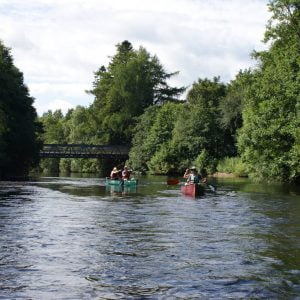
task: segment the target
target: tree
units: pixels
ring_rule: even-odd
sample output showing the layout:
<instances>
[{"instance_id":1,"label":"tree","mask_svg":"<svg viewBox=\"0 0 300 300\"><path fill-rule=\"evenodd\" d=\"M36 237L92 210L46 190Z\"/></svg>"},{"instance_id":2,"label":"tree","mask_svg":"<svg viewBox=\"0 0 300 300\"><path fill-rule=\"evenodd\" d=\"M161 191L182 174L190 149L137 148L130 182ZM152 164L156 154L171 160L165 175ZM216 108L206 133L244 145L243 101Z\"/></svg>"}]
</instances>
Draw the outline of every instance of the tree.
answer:
<instances>
[{"instance_id":1,"label":"tree","mask_svg":"<svg viewBox=\"0 0 300 300\"><path fill-rule=\"evenodd\" d=\"M144 114L140 116L139 120L135 129L135 132L132 143L132 147L129 156L129 160L130 166L137 170L144 172L148 170L152 173L161 174L169 173L173 171L177 160L176 161L172 155L172 149L169 148L173 133L174 125L182 109L182 103L177 103L168 102L160 106L153 105L146 109Z\"/></svg>"},{"instance_id":2,"label":"tree","mask_svg":"<svg viewBox=\"0 0 300 300\"><path fill-rule=\"evenodd\" d=\"M272 17L267 27L265 35L265 41L270 43L270 50L254 53L254 57L259 61L259 67L254 74L254 80L248 92L243 117L244 124L239 134L238 143L241 155L251 176L258 178L269 178L286 181L295 181L300 179L299 166L300 161L299 148L299 126L300 121L299 114L300 100L299 96L300 86L300 45L299 41L300 19L300 5L298 1L290 0L275 0L270 2L269 7L272 13Z\"/></svg>"},{"instance_id":3,"label":"tree","mask_svg":"<svg viewBox=\"0 0 300 300\"><path fill-rule=\"evenodd\" d=\"M64 116L63 115L61 110L57 110L53 112L50 109L49 111L43 114L39 119L45 129L43 134L42 136L43 142L47 144L47 143L62 144L66 142L66 138L64 134L63 125Z\"/></svg>"},{"instance_id":4,"label":"tree","mask_svg":"<svg viewBox=\"0 0 300 300\"><path fill-rule=\"evenodd\" d=\"M221 125L226 129L233 135L235 135L237 130L242 127L243 122L242 121L242 114L243 110L247 97L247 88L251 85L252 73L250 69L249 70L239 71L235 79L228 84L227 88L226 97L222 98L219 105L221 114Z\"/></svg>"},{"instance_id":5,"label":"tree","mask_svg":"<svg viewBox=\"0 0 300 300\"><path fill-rule=\"evenodd\" d=\"M161 107L153 105L147 108L143 114L137 118L137 123L134 129L133 133L132 146L129 155L129 164L134 170L138 170L142 172L146 172L148 170L147 163L151 158L153 154L152 148L149 147L149 144L146 144L146 137L145 132L149 132L155 121L156 115Z\"/></svg>"},{"instance_id":6,"label":"tree","mask_svg":"<svg viewBox=\"0 0 300 300\"><path fill-rule=\"evenodd\" d=\"M216 160L225 155L226 155L226 149L224 135L224 131L219 124L220 116L219 105L221 100L226 94L226 86L222 83L220 83L220 79L216 77L212 80L206 79L200 79L195 83L193 85L187 96L187 104L177 120L174 130L174 135L172 141L172 147L176 149L177 156L181 158L183 164L179 165L181 170L195 161L200 154L205 150L210 159L210 166L206 166L211 170L214 170L216 166Z\"/></svg>"},{"instance_id":7,"label":"tree","mask_svg":"<svg viewBox=\"0 0 300 300\"><path fill-rule=\"evenodd\" d=\"M243 119L242 115L245 103L247 99L247 93L248 89L251 85L253 77L251 70L244 70L246 71L241 71L237 74L235 79L230 82L227 87L226 97L221 98L219 105L220 113L220 124L224 131L224 137L226 141L223 146L226 147L226 155L231 156L236 156L238 151L236 146L237 140L237 131L242 127L243 123Z\"/></svg>"},{"instance_id":8,"label":"tree","mask_svg":"<svg viewBox=\"0 0 300 300\"><path fill-rule=\"evenodd\" d=\"M91 122L92 118L91 113L92 113L90 108L86 108L81 106L77 106L70 115L65 117L63 124L64 131L67 133L66 139L68 143L75 143L91 144L93 139L94 135Z\"/></svg>"},{"instance_id":9,"label":"tree","mask_svg":"<svg viewBox=\"0 0 300 300\"><path fill-rule=\"evenodd\" d=\"M132 46L127 40L117 45L117 52L106 69L103 65L96 73L93 88L90 92L95 96L95 100L92 106L97 126L95 130L98 142L102 143L121 144L119 143L127 144L131 142L134 127L136 123L136 117L142 114L147 107L154 104L161 104L167 101L174 101L184 90L184 88L172 88L167 84L167 80L177 73L166 73L156 56L152 56L142 47L135 51Z\"/></svg>"},{"instance_id":10,"label":"tree","mask_svg":"<svg viewBox=\"0 0 300 300\"><path fill-rule=\"evenodd\" d=\"M0 108L0 180L2 176L2 172L1 168L4 163L7 160L6 155L7 157L6 150L6 144L4 140L4 137L7 132L6 120L4 110ZM0 105L2 106L1 103Z\"/></svg>"},{"instance_id":11,"label":"tree","mask_svg":"<svg viewBox=\"0 0 300 300\"><path fill-rule=\"evenodd\" d=\"M95 132L93 129L93 112L91 107L86 108L81 106L78 106L74 109L65 117L63 126L66 134L67 143L76 144L80 143L85 144L93 144L96 142L94 140ZM72 172L99 172L100 168L99 160L95 159L81 159L77 158L75 159L62 159L60 163L60 169L65 171Z\"/></svg>"},{"instance_id":12,"label":"tree","mask_svg":"<svg viewBox=\"0 0 300 300\"><path fill-rule=\"evenodd\" d=\"M205 79L199 79L192 87L187 96L187 102L183 103L167 103L154 110L150 106L140 118L135 130L135 134L133 140L133 146L130 153L130 161L137 169L148 170L152 173L163 174L182 172L186 167L196 163L200 167L204 166L210 171L214 171L219 158L228 155L230 149L227 145L226 132L220 124L220 111L219 107L221 100L226 96L226 86L221 81L216 76L213 80Z\"/></svg>"},{"instance_id":13,"label":"tree","mask_svg":"<svg viewBox=\"0 0 300 300\"><path fill-rule=\"evenodd\" d=\"M175 169L177 169L178 157L174 156L174 152L171 146L171 141L173 136L173 132L175 124L183 108L183 104L179 103L172 103L168 102L161 106L157 112L153 123L148 133L144 143L144 146L150 154L150 158L147 162L147 166L151 173L160 174L165 174L174 172Z\"/></svg>"},{"instance_id":14,"label":"tree","mask_svg":"<svg viewBox=\"0 0 300 300\"><path fill-rule=\"evenodd\" d=\"M267 25L264 42L272 41L281 43L287 40L291 37L299 40L300 36L300 4L298 0L271 0L268 5L270 11L272 15Z\"/></svg>"},{"instance_id":15,"label":"tree","mask_svg":"<svg viewBox=\"0 0 300 300\"><path fill-rule=\"evenodd\" d=\"M41 124L37 122L37 115L33 105L33 99L29 94L28 90L24 83L23 74L18 70L14 64L12 56L9 49L0 41L0 171L1 169L0 178L5 178L19 176L23 176L27 174L30 168L36 165L38 161L38 156L41 145L38 136L42 129Z\"/></svg>"},{"instance_id":16,"label":"tree","mask_svg":"<svg viewBox=\"0 0 300 300\"><path fill-rule=\"evenodd\" d=\"M53 112L50 110L43 114L38 120L43 124L44 130L42 137L43 143L50 144L62 144L66 142L66 138L64 134L63 124L64 118L63 114L62 114L61 110L57 110ZM60 170L59 166L60 164L60 158L45 158L47 159L42 159L39 166L42 172L52 174L58 174Z\"/></svg>"}]
</instances>

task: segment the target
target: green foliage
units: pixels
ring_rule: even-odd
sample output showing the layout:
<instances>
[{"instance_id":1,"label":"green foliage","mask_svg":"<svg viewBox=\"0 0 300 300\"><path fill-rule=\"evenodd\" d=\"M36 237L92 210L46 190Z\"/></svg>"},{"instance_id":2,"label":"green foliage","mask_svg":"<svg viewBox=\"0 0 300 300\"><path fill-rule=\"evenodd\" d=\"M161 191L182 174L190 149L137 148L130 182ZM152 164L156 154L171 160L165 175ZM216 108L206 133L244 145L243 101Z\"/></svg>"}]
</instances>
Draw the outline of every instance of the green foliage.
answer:
<instances>
[{"instance_id":1,"label":"green foliage","mask_svg":"<svg viewBox=\"0 0 300 300\"><path fill-rule=\"evenodd\" d=\"M158 174L164 174L173 173L177 169L178 159L176 153L172 147L171 140L172 140L175 123L183 108L182 104L171 103L167 103L161 107L156 115L154 122L145 141L145 148L150 150L151 157L149 161L147 162L147 166L151 173Z\"/></svg>"},{"instance_id":2,"label":"green foliage","mask_svg":"<svg viewBox=\"0 0 300 300\"><path fill-rule=\"evenodd\" d=\"M100 144L132 144L128 163L133 169L158 174L167 174L184 171L188 166L194 165L211 173L217 170L221 172L230 172L240 176L249 175L258 179L274 179L284 181L300 181L300 42L300 6L297 0L272 0L269 4L272 15L265 34L265 40L270 47L267 51L254 52L253 56L258 62L257 69L241 71L228 85L221 83L218 77L211 79L200 79L192 85L185 103L175 102L184 88L171 88L166 81L177 73L166 73L156 56L152 56L143 48L135 50L127 40L117 45L117 51L106 68L102 65L96 73L91 93L95 96L95 102L88 108L78 107L70 112L64 117L57 112L45 114L42 119L46 129L43 140L51 142L58 141ZM61 160L60 169L82 172L86 170L108 168L109 164L103 161L73 160L69 161ZM0 102L0 135L4 136L8 130L5 111ZM0 140L0 162L6 160L6 141Z\"/></svg>"},{"instance_id":3,"label":"green foliage","mask_svg":"<svg viewBox=\"0 0 300 300\"><path fill-rule=\"evenodd\" d=\"M181 160L188 162L188 165L193 164L197 158L204 150L210 161L210 168L214 170L216 160L225 155L226 155L226 145L225 132L220 123L220 114L219 105L221 100L226 94L226 86L219 82L219 78L214 78L213 80L205 79L203 80L199 79L197 83L194 83L192 88L188 94L187 98L188 102L176 122L173 135L172 144ZM201 155L198 159L200 164Z\"/></svg>"},{"instance_id":4,"label":"green foliage","mask_svg":"<svg viewBox=\"0 0 300 300\"><path fill-rule=\"evenodd\" d=\"M45 129L42 136L42 139L45 144L62 144L66 142L66 140L63 127L64 117L60 109L53 112L50 109L48 112L44 113L42 117L39 118L39 120L43 125ZM59 168L60 160L56 158L52 158L50 159L42 159L39 166L42 171L47 174L59 174Z\"/></svg>"},{"instance_id":5,"label":"green foliage","mask_svg":"<svg viewBox=\"0 0 300 300\"><path fill-rule=\"evenodd\" d=\"M147 149L150 149L152 154L159 150L162 145L169 142L171 140L174 126L176 120L179 114L182 109L182 105L173 103L167 103L161 106L158 111L155 117L153 124L150 129L145 140L145 145Z\"/></svg>"},{"instance_id":6,"label":"green foliage","mask_svg":"<svg viewBox=\"0 0 300 300\"><path fill-rule=\"evenodd\" d=\"M70 171L76 173L99 173L100 171L99 163L98 163L97 159L80 159L76 158L78 159L72 159L71 162Z\"/></svg>"},{"instance_id":7,"label":"green foliage","mask_svg":"<svg viewBox=\"0 0 300 300\"><path fill-rule=\"evenodd\" d=\"M28 90L24 83L23 74L14 66L13 59L8 48L0 41L0 179L5 178L26 175L31 167L34 167L38 161L38 155L41 145L38 136L42 129L40 124L36 121L37 116L33 105L33 98L29 96Z\"/></svg>"},{"instance_id":8,"label":"green foliage","mask_svg":"<svg viewBox=\"0 0 300 300\"><path fill-rule=\"evenodd\" d=\"M248 88L251 84L252 74L250 70L244 70L246 71L241 71L237 74L235 79L228 84L226 96L222 98L219 105L221 113L221 123L224 128L228 130L233 135L235 135L237 130L242 127L242 115L244 104L247 99L247 92Z\"/></svg>"},{"instance_id":9,"label":"green foliage","mask_svg":"<svg viewBox=\"0 0 300 300\"><path fill-rule=\"evenodd\" d=\"M92 90L88 92L96 96L93 104L87 108L79 106L67 113L65 117L59 111L46 113L40 118L46 128L42 139L48 143L116 144L131 144L134 130L136 134L134 139L130 162L132 167L142 170L147 168L147 164L160 142L170 139L172 130L166 124L174 121L168 120L165 125L164 121L174 114L164 113L165 107L152 127L156 110L160 110L160 105L164 106L176 100L178 95L183 92L185 88L172 88L167 84L167 80L177 73L166 73L156 56L152 56L142 47L135 51L132 46L127 40L117 45L117 52L111 59L107 67L103 66L96 72ZM43 161L43 167L47 170L56 162L61 171L82 172L92 171L97 172L108 168L111 163L95 160L80 160L76 159L56 161L49 160L49 166ZM151 128L152 132L145 140L145 128ZM138 121L139 125L135 128ZM144 113L143 117L139 117Z\"/></svg>"},{"instance_id":10,"label":"green foliage","mask_svg":"<svg viewBox=\"0 0 300 300\"><path fill-rule=\"evenodd\" d=\"M92 123L92 113L90 108L85 108L81 106L78 106L69 113L68 118L66 115L66 121L65 119L63 127L67 142L72 144L86 143L86 144L90 143L93 139L95 133L92 129L93 124Z\"/></svg>"},{"instance_id":11,"label":"green foliage","mask_svg":"<svg viewBox=\"0 0 300 300\"><path fill-rule=\"evenodd\" d=\"M224 151L225 155L232 156L237 155L237 149L236 145L237 139L237 131L242 127L243 123L243 119L242 114L245 103L247 99L247 93L248 89L251 84L253 76L251 70L245 70L238 73L235 79L230 82L227 87L226 97L221 98L219 106L220 112L220 120L221 126L224 131L224 141L225 139L224 147L227 149Z\"/></svg>"},{"instance_id":12,"label":"green foliage","mask_svg":"<svg viewBox=\"0 0 300 300\"><path fill-rule=\"evenodd\" d=\"M50 109L48 112L44 113L42 117L38 120L42 123L45 130L42 136L43 142L47 144L48 143L59 143L61 144L66 142L66 140L64 134L63 125L64 117L60 109L53 112Z\"/></svg>"},{"instance_id":13,"label":"green foliage","mask_svg":"<svg viewBox=\"0 0 300 300\"><path fill-rule=\"evenodd\" d=\"M185 109L182 113L178 118L177 122L175 123L174 134L172 141L172 144L181 159L185 159L189 161L189 166L193 162L199 153L209 145L209 139L213 138L210 132L210 124L211 118L206 112L205 108L198 107L194 105L186 105Z\"/></svg>"},{"instance_id":14,"label":"green foliage","mask_svg":"<svg viewBox=\"0 0 300 300\"><path fill-rule=\"evenodd\" d=\"M292 147L290 152L289 163L291 170L290 178L294 178L299 180L300 168L300 128L298 127L299 128L295 128L294 133L295 141L293 147ZM298 118L299 120L299 116L298 114Z\"/></svg>"},{"instance_id":15,"label":"green foliage","mask_svg":"<svg viewBox=\"0 0 300 300\"><path fill-rule=\"evenodd\" d=\"M203 149L197 157L193 163L198 169L199 170L206 170L205 174L206 173L213 173L216 171L216 167L218 160L210 155L208 151L205 149Z\"/></svg>"},{"instance_id":16,"label":"green foliage","mask_svg":"<svg viewBox=\"0 0 300 300\"><path fill-rule=\"evenodd\" d=\"M59 165L60 163L60 159L56 158L47 159L49 158L45 159L42 159L40 160L39 169L41 171L45 174L58 175L60 171Z\"/></svg>"},{"instance_id":17,"label":"green foliage","mask_svg":"<svg viewBox=\"0 0 300 300\"><path fill-rule=\"evenodd\" d=\"M174 155L174 151L173 153L169 143L164 143L159 148L154 154L151 158L147 165L149 169L151 174L172 174L172 173L177 171L177 164L178 158Z\"/></svg>"},{"instance_id":18,"label":"green foliage","mask_svg":"<svg viewBox=\"0 0 300 300\"><path fill-rule=\"evenodd\" d=\"M133 129L136 124L136 117L142 114L147 107L154 104L161 104L167 101L175 100L177 96L183 92L185 88L171 88L167 83L167 79L177 73L166 73L156 56L152 56L142 47L138 50L134 50L132 46L127 40L117 45L117 52L106 69L103 65L95 75L94 88L89 92L96 96L93 105L93 110L97 128L96 133L97 139L100 143L123 144L130 144L133 133Z\"/></svg>"},{"instance_id":19,"label":"green foliage","mask_svg":"<svg viewBox=\"0 0 300 300\"><path fill-rule=\"evenodd\" d=\"M154 111L147 110L141 117L136 129L133 141L133 147L130 153L130 162L137 168L144 171L148 169L151 173L160 174L165 174L177 172L181 172L192 164L196 164L200 168L204 167L212 172L215 170L218 159L224 155L229 147L226 146L226 133L221 126L219 121L220 117L219 103L226 94L226 86L219 82L219 77L212 80L206 79L202 80L200 79L193 86L188 95L188 102L180 105L176 104L168 103ZM144 131L148 132L145 138ZM134 165L136 161L141 162Z\"/></svg>"},{"instance_id":20,"label":"green foliage","mask_svg":"<svg viewBox=\"0 0 300 300\"><path fill-rule=\"evenodd\" d=\"M3 163L7 158L7 154L5 150L6 146L6 144L3 138L7 132L8 130L7 126L6 125L6 119L4 110L0 108L0 165L4 164ZM1 178L1 174L2 172L0 170L0 180Z\"/></svg>"},{"instance_id":21,"label":"green foliage","mask_svg":"<svg viewBox=\"0 0 300 300\"><path fill-rule=\"evenodd\" d=\"M92 113L90 108L85 108L81 106L77 106L76 108L71 110L64 117L60 110L54 111L55 112L49 111L43 115L40 119L44 126L45 130L43 137L44 143L54 143L65 144L63 143L77 144L81 143L86 144L92 144L94 135L92 128L92 119L91 115ZM100 165L97 159L67 159L45 159L41 161L40 167L43 173L52 173L56 174L60 172L68 173L73 172L99 172Z\"/></svg>"},{"instance_id":22,"label":"green foliage","mask_svg":"<svg viewBox=\"0 0 300 300\"><path fill-rule=\"evenodd\" d=\"M283 40L288 40L292 37L300 39L300 5L299 0L271 0L268 5L269 9L272 14L267 26L267 29L265 33L265 42L272 41L283 42Z\"/></svg>"},{"instance_id":23,"label":"green foliage","mask_svg":"<svg viewBox=\"0 0 300 300\"><path fill-rule=\"evenodd\" d=\"M294 181L299 179L300 174L297 167L300 163L298 153L299 144L298 133L300 119L299 115L300 65L300 48L298 31L299 27L294 26L300 22L294 18L299 15L299 6L293 1L272 1L270 7L273 13L273 18L266 32L266 40L272 40L270 50L256 53L255 56L261 64L254 74L253 81L248 90L243 116L244 125L239 133L238 144L241 156L251 177L274 179L282 181ZM272 25L275 20L275 25Z\"/></svg>"},{"instance_id":24,"label":"green foliage","mask_svg":"<svg viewBox=\"0 0 300 300\"><path fill-rule=\"evenodd\" d=\"M218 172L227 173L231 173L237 176L242 177L246 177L247 175L246 167L244 163L242 161L240 157L225 157L225 158L219 161L217 166L217 170Z\"/></svg>"},{"instance_id":25,"label":"green foliage","mask_svg":"<svg viewBox=\"0 0 300 300\"><path fill-rule=\"evenodd\" d=\"M132 167L143 172L149 169L153 173L159 174L160 173L168 173L173 171L175 162L171 154L171 150L169 144L172 138L172 134L175 122L182 109L182 104L178 103L167 102L167 103L159 107L155 106L149 107L140 118L135 130L135 134L133 139L129 162ZM144 135L146 131L148 135Z\"/></svg>"},{"instance_id":26,"label":"green foliage","mask_svg":"<svg viewBox=\"0 0 300 300\"><path fill-rule=\"evenodd\" d=\"M62 158L61 160L60 158L59 165L59 171L63 173L70 174L72 172L71 167L71 159L67 158Z\"/></svg>"},{"instance_id":27,"label":"green foliage","mask_svg":"<svg viewBox=\"0 0 300 300\"><path fill-rule=\"evenodd\" d=\"M198 82L194 83L192 87L187 96L188 103L197 105L205 108L216 109L218 106L221 98L225 96L226 90L226 86L222 83L220 83L220 77L214 77L213 80L206 79L198 79Z\"/></svg>"},{"instance_id":28,"label":"green foliage","mask_svg":"<svg viewBox=\"0 0 300 300\"><path fill-rule=\"evenodd\" d=\"M138 119L137 124L134 130L134 133L132 141L132 145L129 156L129 160L128 164L135 170L138 170L144 173L147 169L147 162L152 158L153 152L151 148L145 142L149 132L154 123L155 119L157 113L160 108L159 106L151 106L146 109L144 113Z\"/></svg>"}]
</instances>

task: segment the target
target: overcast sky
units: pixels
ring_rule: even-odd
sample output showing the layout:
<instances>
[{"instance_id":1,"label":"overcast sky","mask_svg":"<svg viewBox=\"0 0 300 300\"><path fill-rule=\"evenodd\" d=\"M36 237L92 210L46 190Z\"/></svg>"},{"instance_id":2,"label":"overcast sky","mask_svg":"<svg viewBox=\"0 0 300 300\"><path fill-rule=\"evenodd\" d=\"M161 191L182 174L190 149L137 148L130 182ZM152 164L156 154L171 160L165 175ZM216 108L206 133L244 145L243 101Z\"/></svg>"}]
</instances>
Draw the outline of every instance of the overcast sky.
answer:
<instances>
[{"instance_id":1,"label":"overcast sky","mask_svg":"<svg viewBox=\"0 0 300 300\"><path fill-rule=\"evenodd\" d=\"M227 82L235 77L238 71L255 65L255 61L251 61L250 54L254 49L258 50L263 49L262 39L267 21L270 17L267 7L268 0L0 0L0 38L6 46L11 48L15 64L23 73L31 95L36 99L34 104L40 116L49 109L61 109L65 112L69 108L79 105L88 106L93 100L92 96L85 93L92 85L95 71L102 65L107 65L111 56L115 55L115 45L125 40L130 41L135 49L142 45L153 55L157 55L167 72L181 71L171 83L177 86L189 86L199 78L220 76L222 82Z\"/></svg>"}]
</instances>

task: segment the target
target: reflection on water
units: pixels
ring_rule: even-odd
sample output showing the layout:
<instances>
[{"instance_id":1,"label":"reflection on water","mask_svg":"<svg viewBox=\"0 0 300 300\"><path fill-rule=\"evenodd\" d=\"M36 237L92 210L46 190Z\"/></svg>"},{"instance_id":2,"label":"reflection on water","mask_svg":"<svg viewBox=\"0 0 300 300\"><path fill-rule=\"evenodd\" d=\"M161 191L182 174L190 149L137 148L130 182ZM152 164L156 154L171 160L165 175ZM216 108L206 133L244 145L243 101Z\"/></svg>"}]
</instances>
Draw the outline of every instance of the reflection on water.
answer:
<instances>
[{"instance_id":1,"label":"reflection on water","mask_svg":"<svg viewBox=\"0 0 300 300\"><path fill-rule=\"evenodd\" d=\"M203 197L195 199L181 195L179 186L167 186L165 177L140 178L138 189L131 190L106 188L104 179L92 178L45 177L30 183L0 183L0 299L175 299L211 298L218 299L296 298L300 291L300 229L300 197L296 187L253 184L246 180L220 180L213 182L218 188L217 193L208 193Z\"/></svg>"},{"instance_id":2,"label":"reflection on water","mask_svg":"<svg viewBox=\"0 0 300 300\"><path fill-rule=\"evenodd\" d=\"M110 185L106 186L106 191L112 195L114 196L118 196L124 195L122 196L128 195L128 196L132 194L136 194L137 192L137 186L132 186L114 185Z\"/></svg>"}]
</instances>

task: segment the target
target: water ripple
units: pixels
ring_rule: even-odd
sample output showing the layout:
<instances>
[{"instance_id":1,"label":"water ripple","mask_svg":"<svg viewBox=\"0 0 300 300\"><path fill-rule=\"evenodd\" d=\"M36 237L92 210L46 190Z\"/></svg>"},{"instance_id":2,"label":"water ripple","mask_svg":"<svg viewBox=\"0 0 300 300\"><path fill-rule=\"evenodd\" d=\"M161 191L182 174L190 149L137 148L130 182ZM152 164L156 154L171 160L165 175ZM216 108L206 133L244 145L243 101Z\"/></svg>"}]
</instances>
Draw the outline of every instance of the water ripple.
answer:
<instances>
[{"instance_id":1,"label":"water ripple","mask_svg":"<svg viewBox=\"0 0 300 300\"><path fill-rule=\"evenodd\" d=\"M115 193L105 189L103 181L93 178L44 178L31 183L17 183L0 184L0 299L200 299L290 298L299 294L300 254L300 236L299 232L300 198L294 194L290 196L242 191L245 185L239 186L223 183L216 194L210 194L198 199L181 196L178 187L167 187L162 179L141 181L141 185L136 192L124 193Z\"/></svg>"}]
</instances>

